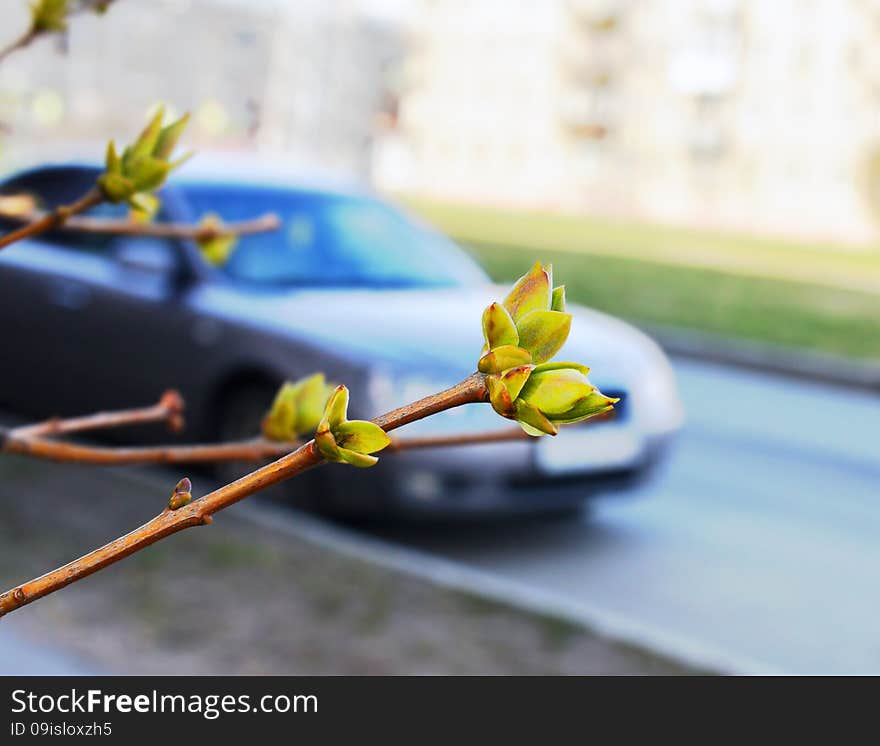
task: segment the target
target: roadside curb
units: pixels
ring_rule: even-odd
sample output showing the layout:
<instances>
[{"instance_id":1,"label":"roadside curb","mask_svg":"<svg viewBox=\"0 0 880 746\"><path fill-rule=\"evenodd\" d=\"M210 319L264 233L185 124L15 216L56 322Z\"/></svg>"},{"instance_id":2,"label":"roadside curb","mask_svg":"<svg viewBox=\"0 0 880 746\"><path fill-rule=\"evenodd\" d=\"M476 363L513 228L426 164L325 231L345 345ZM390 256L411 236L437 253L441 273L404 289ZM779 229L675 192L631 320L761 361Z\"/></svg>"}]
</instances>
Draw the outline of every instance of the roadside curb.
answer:
<instances>
[{"instance_id":1,"label":"roadside curb","mask_svg":"<svg viewBox=\"0 0 880 746\"><path fill-rule=\"evenodd\" d=\"M756 341L733 338L701 331L655 325L637 324L652 337L671 355L835 385L880 392L880 361L855 359L799 348L778 346Z\"/></svg>"}]
</instances>

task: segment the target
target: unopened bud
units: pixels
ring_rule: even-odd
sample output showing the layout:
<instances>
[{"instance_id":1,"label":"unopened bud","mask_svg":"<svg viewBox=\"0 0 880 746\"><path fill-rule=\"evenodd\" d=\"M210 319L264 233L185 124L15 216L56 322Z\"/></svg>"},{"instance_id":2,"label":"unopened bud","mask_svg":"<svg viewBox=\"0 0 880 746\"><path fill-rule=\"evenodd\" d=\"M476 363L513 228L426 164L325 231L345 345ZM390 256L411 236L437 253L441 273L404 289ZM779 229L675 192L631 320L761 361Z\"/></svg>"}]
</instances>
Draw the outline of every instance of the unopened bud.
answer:
<instances>
[{"instance_id":1,"label":"unopened bud","mask_svg":"<svg viewBox=\"0 0 880 746\"><path fill-rule=\"evenodd\" d=\"M177 510L187 505L193 499L191 494L192 486L190 479L185 477L178 482L173 491L168 507L172 511Z\"/></svg>"}]
</instances>

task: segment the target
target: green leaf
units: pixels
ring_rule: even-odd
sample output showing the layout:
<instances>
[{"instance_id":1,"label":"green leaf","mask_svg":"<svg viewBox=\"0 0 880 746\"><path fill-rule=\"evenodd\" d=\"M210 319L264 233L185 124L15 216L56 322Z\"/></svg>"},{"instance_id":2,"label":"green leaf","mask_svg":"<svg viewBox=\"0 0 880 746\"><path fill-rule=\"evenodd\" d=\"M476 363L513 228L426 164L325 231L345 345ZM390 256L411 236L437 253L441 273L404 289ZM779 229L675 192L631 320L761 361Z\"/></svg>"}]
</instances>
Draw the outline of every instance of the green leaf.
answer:
<instances>
[{"instance_id":1,"label":"green leaf","mask_svg":"<svg viewBox=\"0 0 880 746\"><path fill-rule=\"evenodd\" d=\"M573 369L579 371L582 375L587 376L590 371L589 367L578 363L565 361L556 361L552 362L548 362L535 366L533 370L534 373L541 373L552 370L567 369Z\"/></svg>"},{"instance_id":2,"label":"green leaf","mask_svg":"<svg viewBox=\"0 0 880 746\"><path fill-rule=\"evenodd\" d=\"M103 195L107 201L114 203L125 201L135 194L136 190L134 183L129 179L119 174L113 173L104 173L99 176L97 181Z\"/></svg>"},{"instance_id":3,"label":"green leaf","mask_svg":"<svg viewBox=\"0 0 880 746\"><path fill-rule=\"evenodd\" d=\"M161 205L160 199L155 195L145 192L139 192L131 196L128 201L132 209L131 219L136 222L145 223L149 223L158 211Z\"/></svg>"},{"instance_id":4,"label":"green leaf","mask_svg":"<svg viewBox=\"0 0 880 746\"><path fill-rule=\"evenodd\" d=\"M528 380L533 369L532 365L523 365L505 371L501 377L501 379L510 395L511 399L515 400L519 395L521 390Z\"/></svg>"},{"instance_id":5,"label":"green leaf","mask_svg":"<svg viewBox=\"0 0 880 746\"><path fill-rule=\"evenodd\" d=\"M497 374L487 375L486 382L490 403L494 410L500 415L504 417L511 418L515 416L516 412L514 401L505 385Z\"/></svg>"},{"instance_id":6,"label":"green leaf","mask_svg":"<svg viewBox=\"0 0 880 746\"><path fill-rule=\"evenodd\" d=\"M300 379L294 399L296 412L296 419L295 428L298 435L310 434L315 431L321 420L329 397L327 384L324 373L318 372L308 377Z\"/></svg>"},{"instance_id":7,"label":"green leaf","mask_svg":"<svg viewBox=\"0 0 880 746\"><path fill-rule=\"evenodd\" d=\"M169 161L169 172L174 170L178 168L187 161L191 159L195 155L195 151L189 151L177 159L173 161Z\"/></svg>"},{"instance_id":8,"label":"green leaf","mask_svg":"<svg viewBox=\"0 0 880 746\"><path fill-rule=\"evenodd\" d=\"M485 309L482 318L482 325L484 337L489 350L501 346L516 346L519 340L517 330L514 322L507 310L500 303L494 302Z\"/></svg>"},{"instance_id":9,"label":"green leaf","mask_svg":"<svg viewBox=\"0 0 880 746\"><path fill-rule=\"evenodd\" d=\"M48 32L63 31L67 28L68 0L37 0L31 6L32 28L34 32Z\"/></svg>"},{"instance_id":10,"label":"green leaf","mask_svg":"<svg viewBox=\"0 0 880 746\"><path fill-rule=\"evenodd\" d=\"M336 441L340 448L363 454L368 454L380 451L391 444L391 439L384 430L374 423L366 421L355 420L342 423L333 430Z\"/></svg>"},{"instance_id":11,"label":"green leaf","mask_svg":"<svg viewBox=\"0 0 880 746\"><path fill-rule=\"evenodd\" d=\"M295 401L298 385L286 381L279 389L268 413L262 422L262 430L265 437L275 441L286 442L295 439L295 428L296 416Z\"/></svg>"},{"instance_id":12,"label":"green leaf","mask_svg":"<svg viewBox=\"0 0 880 746\"><path fill-rule=\"evenodd\" d=\"M186 113L175 122L166 126L161 129L154 148L152 152L153 156L162 160L168 160L172 154L178 142L190 119L190 114Z\"/></svg>"},{"instance_id":13,"label":"green leaf","mask_svg":"<svg viewBox=\"0 0 880 746\"><path fill-rule=\"evenodd\" d=\"M136 140L123 156L123 162L126 167L129 167L131 162L143 158L149 157L153 155L162 130L162 123L165 113L165 109L164 105L159 105L153 116Z\"/></svg>"},{"instance_id":14,"label":"green leaf","mask_svg":"<svg viewBox=\"0 0 880 746\"><path fill-rule=\"evenodd\" d=\"M207 239L203 239L198 241L200 252L207 263L216 267L221 267L225 265L238 242L234 235L220 235Z\"/></svg>"},{"instance_id":15,"label":"green leaf","mask_svg":"<svg viewBox=\"0 0 880 746\"><path fill-rule=\"evenodd\" d=\"M535 310L549 310L551 301L551 286L550 273L537 262L528 273L517 281L504 301L503 305L515 322L528 313Z\"/></svg>"},{"instance_id":16,"label":"green leaf","mask_svg":"<svg viewBox=\"0 0 880 746\"><path fill-rule=\"evenodd\" d=\"M273 413L263 419L262 428L263 435L268 439L279 442L287 442L293 440L293 424L295 416L293 405L288 401L283 401L273 408Z\"/></svg>"},{"instance_id":17,"label":"green leaf","mask_svg":"<svg viewBox=\"0 0 880 746\"><path fill-rule=\"evenodd\" d=\"M322 423L326 422L330 429L335 429L346 420L349 397L349 393L347 387L341 385L336 387L327 402L325 406Z\"/></svg>"},{"instance_id":18,"label":"green leaf","mask_svg":"<svg viewBox=\"0 0 880 746\"><path fill-rule=\"evenodd\" d=\"M597 390L595 390L583 399L577 402L563 418L554 418L554 420L560 424L569 424L587 419L609 411L613 409L613 405L619 401L619 398L608 397Z\"/></svg>"},{"instance_id":19,"label":"green leaf","mask_svg":"<svg viewBox=\"0 0 880 746\"><path fill-rule=\"evenodd\" d=\"M553 420L570 413L575 404L587 397L593 392L594 388L580 371L573 369L558 369L537 373L533 372L520 394L520 398Z\"/></svg>"},{"instance_id":20,"label":"green leaf","mask_svg":"<svg viewBox=\"0 0 880 746\"><path fill-rule=\"evenodd\" d=\"M116 151L114 140L109 140L107 147L105 161L105 169L108 174L121 174L122 170L122 163Z\"/></svg>"},{"instance_id":21,"label":"green leaf","mask_svg":"<svg viewBox=\"0 0 880 746\"><path fill-rule=\"evenodd\" d=\"M340 460L354 466L362 468L367 468L375 465L379 459L373 456L367 455L343 448L339 450Z\"/></svg>"},{"instance_id":22,"label":"green leaf","mask_svg":"<svg viewBox=\"0 0 880 746\"><path fill-rule=\"evenodd\" d=\"M498 347L482 356L478 363L478 371L485 373L499 373L510 368L531 364L532 360L531 356L528 351L520 347L512 346L504 346Z\"/></svg>"},{"instance_id":23,"label":"green leaf","mask_svg":"<svg viewBox=\"0 0 880 746\"><path fill-rule=\"evenodd\" d=\"M517 402L517 409L516 416L517 420L526 432L531 435L539 435L544 434L555 435L559 432L554 424L540 411L520 398Z\"/></svg>"},{"instance_id":24,"label":"green leaf","mask_svg":"<svg viewBox=\"0 0 880 746\"><path fill-rule=\"evenodd\" d=\"M565 286L563 285L555 288L553 290L551 302L551 310L562 312L566 311L565 310L566 299Z\"/></svg>"},{"instance_id":25,"label":"green leaf","mask_svg":"<svg viewBox=\"0 0 880 746\"><path fill-rule=\"evenodd\" d=\"M572 315L550 310L534 310L522 317L517 324L520 340L520 346L530 351L533 363L541 363L551 359L562 347L567 339L570 332Z\"/></svg>"},{"instance_id":26,"label":"green leaf","mask_svg":"<svg viewBox=\"0 0 880 746\"><path fill-rule=\"evenodd\" d=\"M134 183L136 191L149 192L161 186L172 168L168 163L149 156L135 158L129 162L125 175Z\"/></svg>"},{"instance_id":27,"label":"green leaf","mask_svg":"<svg viewBox=\"0 0 880 746\"><path fill-rule=\"evenodd\" d=\"M316 431L314 439L319 450L323 457L329 461L338 461L340 458L340 450L331 431L326 421L322 421Z\"/></svg>"}]
</instances>

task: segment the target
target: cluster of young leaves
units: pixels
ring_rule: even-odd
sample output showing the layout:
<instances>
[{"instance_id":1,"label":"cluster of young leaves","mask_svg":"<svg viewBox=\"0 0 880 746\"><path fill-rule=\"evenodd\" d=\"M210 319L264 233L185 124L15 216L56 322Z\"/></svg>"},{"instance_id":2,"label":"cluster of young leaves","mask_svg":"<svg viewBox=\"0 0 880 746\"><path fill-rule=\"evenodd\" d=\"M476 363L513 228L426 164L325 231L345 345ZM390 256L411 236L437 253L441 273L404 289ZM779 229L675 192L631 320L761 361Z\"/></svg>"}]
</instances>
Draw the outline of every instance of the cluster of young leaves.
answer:
<instances>
[{"instance_id":1,"label":"cluster of young leaves","mask_svg":"<svg viewBox=\"0 0 880 746\"><path fill-rule=\"evenodd\" d=\"M319 372L294 382L286 382L281 386L269 411L263 420L262 427L264 437L272 441L292 442L304 436L314 435L319 450L327 460L363 467L371 466L379 461L376 457L369 455L386 447L392 441L384 431L372 422L347 419L349 393L346 387L327 383L324 373Z\"/></svg>"},{"instance_id":2,"label":"cluster of young leaves","mask_svg":"<svg viewBox=\"0 0 880 746\"><path fill-rule=\"evenodd\" d=\"M503 302L490 304L483 313L482 322L485 344L477 369L487 375L486 382L492 407L503 417L516 420L529 435L558 434L558 425L580 421L610 410L618 400L604 395L588 381L589 368L576 362L550 362L568 338L572 317L565 310L565 286L553 288L551 267L536 263L528 273L519 279Z\"/></svg>"},{"instance_id":3,"label":"cluster of young leaves","mask_svg":"<svg viewBox=\"0 0 880 746\"><path fill-rule=\"evenodd\" d=\"M31 17L31 33L36 34L66 31L69 17L73 13L81 10L90 9L97 13L104 13L114 0L35 0L30 5Z\"/></svg>"},{"instance_id":4,"label":"cluster of young leaves","mask_svg":"<svg viewBox=\"0 0 880 746\"><path fill-rule=\"evenodd\" d=\"M315 432L323 417L327 402L337 387L333 384L327 382L324 374L319 372L293 382L287 381L281 385L269 411L264 418L262 424L263 436L269 440L280 442L292 442L304 436L310 436Z\"/></svg>"},{"instance_id":5,"label":"cluster of young leaves","mask_svg":"<svg viewBox=\"0 0 880 746\"><path fill-rule=\"evenodd\" d=\"M67 19L69 8L68 0L36 0L31 6L31 27L33 33L56 32L66 31L67 26Z\"/></svg>"},{"instance_id":6,"label":"cluster of young leaves","mask_svg":"<svg viewBox=\"0 0 880 746\"><path fill-rule=\"evenodd\" d=\"M169 173L189 158L191 153L172 161L171 156L189 120L189 113L167 125L163 125L166 110L161 105L148 124L134 143L124 148L121 157L117 152L115 144L112 140L108 143L105 162L105 171L98 177L98 186L107 201L114 203L126 202L134 209L148 217L155 213L159 203L153 192L163 185Z\"/></svg>"},{"instance_id":7,"label":"cluster of young leaves","mask_svg":"<svg viewBox=\"0 0 880 746\"><path fill-rule=\"evenodd\" d=\"M124 149L120 158L113 141L108 142L104 173L99 177L98 184L105 198L111 202L127 202L131 208L131 219L140 222L148 222L156 215L161 202L154 192L164 183L169 173L191 157L191 152L173 161L169 159L189 121L189 113L163 127L165 108L160 106L149 123L135 142ZM200 220L199 227L209 229L209 237L197 239L197 243L206 262L214 266L224 266L238 241L234 233L223 233L223 220L215 213L208 213Z\"/></svg>"},{"instance_id":8,"label":"cluster of young leaves","mask_svg":"<svg viewBox=\"0 0 880 746\"><path fill-rule=\"evenodd\" d=\"M349 392L345 386L338 386L328 400L320 423L315 434L315 441L322 455L329 461L345 463L360 467L374 466L378 461L377 457L370 455L381 450L390 445L391 440L385 431L373 422L347 419Z\"/></svg>"}]
</instances>

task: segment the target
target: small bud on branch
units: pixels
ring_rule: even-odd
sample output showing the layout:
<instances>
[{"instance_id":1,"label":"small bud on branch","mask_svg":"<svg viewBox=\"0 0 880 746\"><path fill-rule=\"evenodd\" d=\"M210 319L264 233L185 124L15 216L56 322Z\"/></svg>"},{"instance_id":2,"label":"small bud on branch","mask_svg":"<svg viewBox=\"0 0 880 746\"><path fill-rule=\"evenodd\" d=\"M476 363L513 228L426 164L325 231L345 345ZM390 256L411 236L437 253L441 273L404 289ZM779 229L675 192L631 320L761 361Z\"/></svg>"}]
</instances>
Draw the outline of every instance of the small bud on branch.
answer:
<instances>
[{"instance_id":1,"label":"small bud on branch","mask_svg":"<svg viewBox=\"0 0 880 746\"><path fill-rule=\"evenodd\" d=\"M192 499L192 485L189 478L185 477L178 482L173 491L168 505L168 509L174 511L179 509L190 503Z\"/></svg>"}]
</instances>

